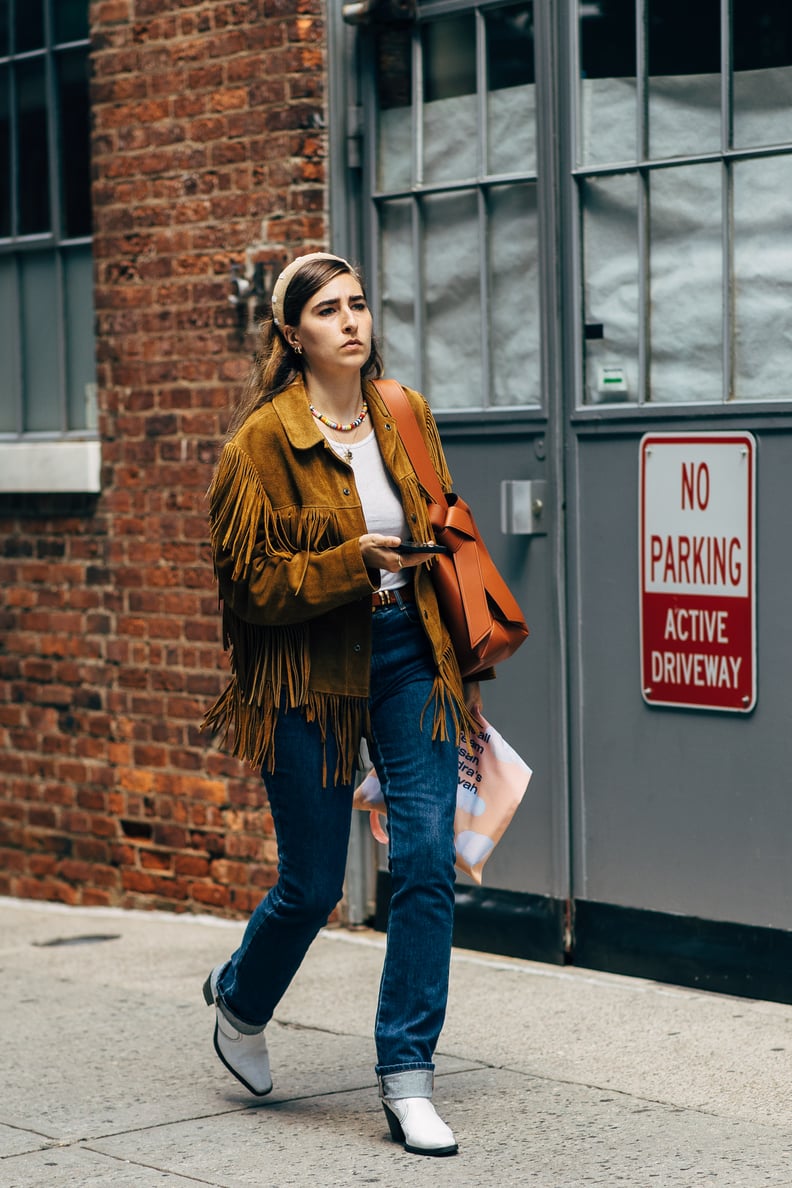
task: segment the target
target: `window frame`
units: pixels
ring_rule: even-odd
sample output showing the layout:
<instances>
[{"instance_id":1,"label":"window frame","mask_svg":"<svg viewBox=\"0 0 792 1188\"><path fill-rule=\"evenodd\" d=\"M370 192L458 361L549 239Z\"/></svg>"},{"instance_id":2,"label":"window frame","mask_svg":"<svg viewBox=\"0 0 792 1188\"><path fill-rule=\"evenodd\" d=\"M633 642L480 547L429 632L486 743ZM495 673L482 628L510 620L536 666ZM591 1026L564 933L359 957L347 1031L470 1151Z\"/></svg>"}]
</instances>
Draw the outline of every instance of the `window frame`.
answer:
<instances>
[{"instance_id":1,"label":"window frame","mask_svg":"<svg viewBox=\"0 0 792 1188\"><path fill-rule=\"evenodd\" d=\"M10 38L8 52L0 53L0 66L7 68L10 138L10 234L0 236L0 257L13 261L17 300L11 299L14 351L11 367L16 374L14 397L16 430L0 432L0 492L25 493L67 492L98 493L100 489L100 450L94 398L93 416L89 410L85 427L69 428L68 363L66 333L65 252L93 246L92 234L68 235L65 230L62 187L63 164L60 135L61 111L57 77L57 57L82 50L90 64L90 35L76 39L56 41L54 5L58 0L43 0L44 37L42 47L18 52ZM22 353L22 303L20 297L20 261L31 253L45 253L52 258L57 324L55 328L58 375L52 379L58 386L57 400L59 423L45 430L25 429L25 390ZM50 230L20 234L18 218L19 149L17 108L12 74L19 63L44 61ZM13 38L13 5L9 14L9 34ZM91 341L95 359L95 333Z\"/></svg>"},{"instance_id":2,"label":"window frame","mask_svg":"<svg viewBox=\"0 0 792 1188\"><path fill-rule=\"evenodd\" d=\"M487 197L492 190L517 184L536 187L540 278L537 294L541 364L539 401L516 405L487 404L433 409L437 420L480 431L508 423L545 423L547 418L547 342L543 271L547 266L542 227L547 205L540 165L543 159L542 92L550 77L540 59L540 28L535 28L536 154L533 169L491 174L481 167L487 160L487 75L485 22L489 12L513 6L518 0L418 0L411 30L412 74L411 118L413 123L411 185L390 189L377 186L377 108L375 55L366 43L358 59L362 66L361 102L363 115L362 206L363 241L370 266L367 285L377 325L382 325L382 297L380 281L381 240L381 210L388 201L407 200L411 205L414 276L421 278L420 202L427 197L465 192L476 194L480 308L488 309L489 277L480 263L488 258L486 248L489 220ZM428 21L469 13L474 17L476 32L477 173L463 179L424 181L420 173L423 141L421 27ZM492 353L488 319L480 320L481 373L487 402L493 393ZM416 285L413 307L415 343L424 342L423 289ZM426 375L424 351L417 349L418 388L424 390ZM542 0L533 0L534 20L538 23Z\"/></svg>"},{"instance_id":3,"label":"window frame","mask_svg":"<svg viewBox=\"0 0 792 1188\"><path fill-rule=\"evenodd\" d=\"M579 0L566 0L564 18L567 59L564 67L570 87L561 101L567 110L569 137L565 152L565 175L572 180L570 235L569 323L572 330L575 407L569 411L573 420L581 422L667 420L705 416L738 417L761 415L782 418L792 410L792 386L788 397L758 399L735 394L736 285L734 267L734 165L748 161L792 155L792 143L734 147L734 47L731 0L720 0L720 90L721 94L720 149L652 158L649 141L649 0L636 0L636 160L599 164L582 164L580 150L582 128L580 10ZM656 403L651 400L650 184L652 176L660 171L708 164L721 165L721 297L722 377L721 398L716 401L685 401ZM638 189L638 354L639 388L634 400L609 403L587 402L585 363L585 285L582 193L588 180L616 176L634 178Z\"/></svg>"}]
</instances>

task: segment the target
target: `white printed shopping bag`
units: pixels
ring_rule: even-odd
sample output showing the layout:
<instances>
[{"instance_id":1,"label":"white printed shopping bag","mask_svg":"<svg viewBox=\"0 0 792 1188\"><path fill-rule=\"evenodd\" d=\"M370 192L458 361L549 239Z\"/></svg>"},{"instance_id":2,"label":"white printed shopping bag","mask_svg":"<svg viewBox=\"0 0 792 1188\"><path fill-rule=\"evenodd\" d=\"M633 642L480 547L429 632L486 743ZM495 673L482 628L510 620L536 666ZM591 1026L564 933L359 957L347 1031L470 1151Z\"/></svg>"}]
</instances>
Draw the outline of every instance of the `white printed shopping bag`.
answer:
<instances>
[{"instance_id":1,"label":"white printed shopping bag","mask_svg":"<svg viewBox=\"0 0 792 1188\"><path fill-rule=\"evenodd\" d=\"M479 715L480 730L470 738L463 738L459 748L457 800L455 823L456 866L480 884L484 865L508 826L523 797L533 772L517 753L487 721ZM353 807L369 812L372 833L379 842L388 842L380 818L387 813L381 786L376 773L373 769L355 790Z\"/></svg>"}]
</instances>

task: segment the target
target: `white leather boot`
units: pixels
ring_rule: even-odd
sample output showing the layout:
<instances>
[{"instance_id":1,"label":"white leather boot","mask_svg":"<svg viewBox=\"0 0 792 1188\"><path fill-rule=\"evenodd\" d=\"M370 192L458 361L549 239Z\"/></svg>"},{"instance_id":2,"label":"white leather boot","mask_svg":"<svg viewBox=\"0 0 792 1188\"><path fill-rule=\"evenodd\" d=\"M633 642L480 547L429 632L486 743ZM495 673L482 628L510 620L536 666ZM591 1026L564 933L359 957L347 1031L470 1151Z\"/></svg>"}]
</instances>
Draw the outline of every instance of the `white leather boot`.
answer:
<instances>
[{"instance_id":1,"label":"white leather boot","mask_svg":"<svg viewBox=\"0 0 792 1188\"><path fill-rule=\"evenodd\" d=\"M395 1099L382 1099L382 1103L393 1141L403 1142L405 1150L412 1153L435 1156L444 1156L457 1154L458 1146L453 1133L437 1114L430 1098L423 1097L410 1097Z\"/></svg>"},{"instance_id":2,"label":"white leather boot","mask_svg":"<svg viewBox=\"0 0 792 1188\"><path fill-rule=\"evenodd\" d=\"M243 1033L224 1015L217 1001L217 981L224 967L224 963L214 968L204 984L203 993L207 1005L215 1005L216 1019L214 1035L214 1048L221 1061L249 1092L260 1097L269 1094L273 1087L266 1038L263 1030L254 1034Z\"/></svg>"}]
</instances>

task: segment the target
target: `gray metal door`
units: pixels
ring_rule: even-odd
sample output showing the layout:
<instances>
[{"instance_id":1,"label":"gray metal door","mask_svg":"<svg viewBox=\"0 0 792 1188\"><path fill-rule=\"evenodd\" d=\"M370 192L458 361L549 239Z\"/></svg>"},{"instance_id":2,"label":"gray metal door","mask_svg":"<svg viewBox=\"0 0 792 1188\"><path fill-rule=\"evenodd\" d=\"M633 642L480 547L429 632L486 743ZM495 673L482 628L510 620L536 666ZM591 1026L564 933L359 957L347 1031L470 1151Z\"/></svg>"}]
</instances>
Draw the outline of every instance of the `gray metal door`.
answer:
<instances>
[{"instance_id":1,"label":"gray metal door","mask_svg":"<svg viewBox=\"0 0 792 1188\"><path fill-rule=\"evenodd\" d=\"M562 436L555 410L557 335L551 292L558 263L554 256L552 175L543 176L549 135L535 116L543 95L552 92L549 9L525 0L511 4L464 1L419 5L414 21L375 20L353 31L336 29L336 60L351 67L337 131L346 133L345 185L363 232L357 241L354 218L336 208L336 241L362 256L388 373L425 393L438 422L456 487L471 504L494 559L522 605L531 630L531 638L484 689L486 715L535 770L523 807L486 867L483 890L461 877L458 886L459 941L562 961L569 890L562 515ZM542 494L543 508L531 532L501 509L504 483L517 502L526 495L525 483L542 484L527 493L529 504ZM504 938L493 945L494 929Z\"/></svg>"},{"instance_id":2,"label":"gray metal door","mask_svg":"<svg viewBox=\"0 0 792 1188\"><path fill-rule=\"evenodd\" d=\"M619 938L628 911L640 914L644 934L660 919L668 935L682 936L680 917L689 917L690 954L703 921L762 929L789 929L792 893L788 840L792 823L788 773L792 752L788 728L789 616L775 601L790 581L790 553L778 513L787 503L790 450L790 346L779 301L787 289L792 256L776 203L792 179L788 89L792 76L792 20L788 6L765 2L735 5L717 0L686 10L682 37L678 9L641 0L633 6L568 5L561 76L579 79L565 106L561 143L565 201L565 287L562 308L566 330L569 586L573 895L577 906L576 953L590 960L587 928L595 925L600 952L610 949L616 967L626 968L629 948L641 949L642 937ZM757 441L758 573L758 703L746 696L744 714L652 705L641 685L639 566L639 447L643 433L700 435L750 429ZM725 949L743 943L742 965L750 964L743 933L719 931L700 968L714 967ZM723 653L722 642L699 642L702 663ZM671 486L667 503L678 506L685 493Z\"/></svg>"}]
</instances>

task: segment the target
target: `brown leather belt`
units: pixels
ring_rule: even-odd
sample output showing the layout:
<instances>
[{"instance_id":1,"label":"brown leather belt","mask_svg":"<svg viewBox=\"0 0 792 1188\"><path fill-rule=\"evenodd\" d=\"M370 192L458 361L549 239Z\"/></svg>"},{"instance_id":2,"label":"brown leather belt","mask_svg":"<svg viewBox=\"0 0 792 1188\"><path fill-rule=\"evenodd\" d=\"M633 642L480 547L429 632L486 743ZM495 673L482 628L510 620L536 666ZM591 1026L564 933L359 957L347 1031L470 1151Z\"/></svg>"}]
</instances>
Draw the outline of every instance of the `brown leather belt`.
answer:
<instances>
[{"instance_id":1,"label":"brown leather belt","mask_svg":"<svg viewBox=\"0 0 792 1188\"><path fill-rule=\"evenodd\" d=\"M387 589L378 591L372 594L372 611L384 606L397 605L397 600L396 596L397 592L403 602L415 603L415 593L413 585L407 585L392 589Z\"/></svg>"}]
</instances>

